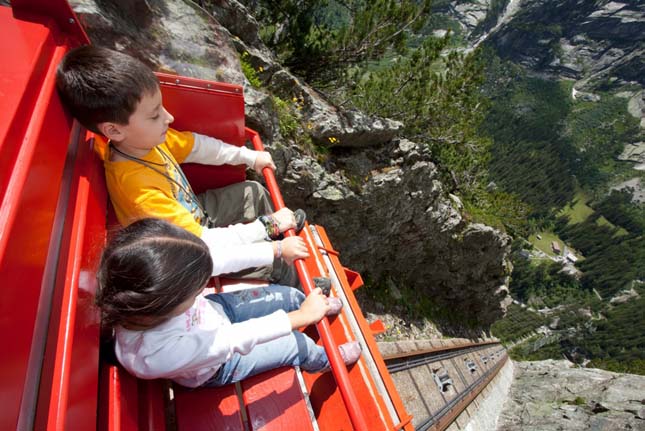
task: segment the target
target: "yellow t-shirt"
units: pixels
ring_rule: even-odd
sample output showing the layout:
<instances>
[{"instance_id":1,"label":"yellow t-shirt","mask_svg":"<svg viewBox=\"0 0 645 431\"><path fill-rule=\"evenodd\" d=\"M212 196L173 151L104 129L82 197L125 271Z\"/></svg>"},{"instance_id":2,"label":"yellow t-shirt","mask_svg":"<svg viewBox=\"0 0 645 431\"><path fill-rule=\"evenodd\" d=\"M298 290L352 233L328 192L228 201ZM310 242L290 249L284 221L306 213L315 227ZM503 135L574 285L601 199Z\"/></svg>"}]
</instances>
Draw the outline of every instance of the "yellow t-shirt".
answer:
<instances>
[{"instance_id":1,"label":"yellow t-shirt","mask_svg":"<svg viewBox=\"0 0 645 431\"><path fill-rule=\"evenodd\" d=\"M182 163L191 152L194 144L194 135L190 132L180 132L173 129L168 129L165 142L153 149L145 156L141 158L146 164L132 160L111 161L109 150L105 153L104 164L108 191L119 222L123 227L142 218L152 217L166 220L201 237L202 231L201 221L205 216L193 197L192 190L181 170L177 170L174 166Z\"/></svg>"}]
</instances>

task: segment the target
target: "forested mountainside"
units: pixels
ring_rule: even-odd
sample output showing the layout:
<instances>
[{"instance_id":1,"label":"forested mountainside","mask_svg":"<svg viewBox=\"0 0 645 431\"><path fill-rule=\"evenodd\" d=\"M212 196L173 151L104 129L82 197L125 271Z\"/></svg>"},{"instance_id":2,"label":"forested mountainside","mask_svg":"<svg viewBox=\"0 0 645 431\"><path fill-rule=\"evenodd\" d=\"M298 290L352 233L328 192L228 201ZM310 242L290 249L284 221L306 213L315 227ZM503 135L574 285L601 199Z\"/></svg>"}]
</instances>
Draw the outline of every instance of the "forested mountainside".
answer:
<instances>
[{"instance_id":1,"label":"forested mountainside","mask_svg":"<svg viewBox=\"0 0 645 431\"><path fill-rule=\"evenodd\" d=\"M645 6L640 2L525 0L501 0L458 1L436 0L431 4L419 2L382 2L362 9L362 2L268 2L279 7L267 11L259 1L246 3L266 26L265 39L283 61L340 104L401 121L401 134L429 146L446 188L463 202L462 213L469 219L498 227L514 237L511 293L516 304L508 318L497 323L492 332L510 342L518 340L515 331L532 336L515 350L516 358L559 358L563 354L576 362L642 374L645 351L643 305L645 266L645 198L642 187L645 172L644 107ZM386 30L376 37L365 30L375 21L386 28L397 20L407 24ZM400 28L408 29L405 43L398 41ZM288 9L298 3L300 10Z\"/></svg>"},{"instance_id":2,"label":"forested mountainside","mask_svg":"<svg viewBox=\"0 0 645 431\"><path fill-rule=\"evenodd\" d=\"M619 371L645 373L644 307L645 247L645 197L643 190L645 171L645 104L644 100L645 8L642 2L526 1L504 2L447 2L436 5L440 13L468 47L478 42L486 61L485 93L491 104L480 130L492 139L489 169L489 186L514 194L529 206L527 221L515 231L511 293L516 302L504 319L494 325L493 333L508 342L522 340L513 350L515 358L536 359L567 357L575 362Z\"/></svg>"}]
</instances>

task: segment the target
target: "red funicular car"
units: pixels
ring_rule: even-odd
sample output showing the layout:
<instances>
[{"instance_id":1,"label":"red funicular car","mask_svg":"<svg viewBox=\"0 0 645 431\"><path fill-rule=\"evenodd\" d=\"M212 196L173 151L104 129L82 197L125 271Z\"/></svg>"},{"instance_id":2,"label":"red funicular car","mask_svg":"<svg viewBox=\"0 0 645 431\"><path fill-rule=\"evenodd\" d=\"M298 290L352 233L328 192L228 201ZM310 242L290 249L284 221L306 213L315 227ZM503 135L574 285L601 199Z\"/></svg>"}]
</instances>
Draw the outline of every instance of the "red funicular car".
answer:
<instances>
[{"instance_id":1,"label":"red funicular car","mask_svg":"<svg viewBox=\"0 0 645 431\"><path fill-rule=\"evenodd\" d=\"M309 226L300 233L310 248L311 258L296 263L305 291L312 289L311 277L324 275L333 279L333 292L346 302L342 314L306 330L328 349L333 373L307 375L290 368L278 369L223 388L189 391L165 381L142 381L130 375L101 351L100 315L93 305L97 259L106 240L109 206L101 161L94 149L100 141L66 114L55 92L55 66L70 48L90 42L65 0L12 0L12 6L0 6L0 43L3 62L0 71L0 283L2 287L0 323L4 341L0 362L0 429L75 430L203 430L412 430L411 423L381 358L372 334L380 325L367 325L352 292L362 284L360 275L343 267L322 226ZM257 148L263 147L258 134L244 126L244 103L242 87L159 73L165 105L176 116L174 127L215 136L239 146L250 142ZM242 166L215 168L196 165L184 167L196 191L241 180L246 176ZM364 350L361 360L347 370L334 346L353 339L360 341ZM275 178L267 172L266 181L276 208L284 206ZM214 279L218 288L227 283Z\"/></svg>"}]
</instances>

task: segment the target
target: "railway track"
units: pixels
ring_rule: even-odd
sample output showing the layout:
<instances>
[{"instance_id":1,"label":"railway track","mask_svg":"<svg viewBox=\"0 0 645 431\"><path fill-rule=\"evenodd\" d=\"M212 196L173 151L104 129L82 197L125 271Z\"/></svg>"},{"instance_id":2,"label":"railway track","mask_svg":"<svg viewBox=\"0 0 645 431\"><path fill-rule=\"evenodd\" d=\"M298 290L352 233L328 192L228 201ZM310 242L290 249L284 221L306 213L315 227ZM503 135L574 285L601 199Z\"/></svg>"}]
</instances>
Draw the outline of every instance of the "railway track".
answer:
<instances>
[{"instance_id":1,"label":"railway track","mask_svg":"<svg viewBox=\"0 0 645 431\"><path fill-rule=\"evenodd\" d=\"M385 348L380 344L384 359L408 412L414 416L413 425L417 431L435 431L447 429L497 374L507 360L506 351L499 342L485 342L481 343L461 342L444 344L428 342L391 343Z\"/></svg>"}]
</instances>

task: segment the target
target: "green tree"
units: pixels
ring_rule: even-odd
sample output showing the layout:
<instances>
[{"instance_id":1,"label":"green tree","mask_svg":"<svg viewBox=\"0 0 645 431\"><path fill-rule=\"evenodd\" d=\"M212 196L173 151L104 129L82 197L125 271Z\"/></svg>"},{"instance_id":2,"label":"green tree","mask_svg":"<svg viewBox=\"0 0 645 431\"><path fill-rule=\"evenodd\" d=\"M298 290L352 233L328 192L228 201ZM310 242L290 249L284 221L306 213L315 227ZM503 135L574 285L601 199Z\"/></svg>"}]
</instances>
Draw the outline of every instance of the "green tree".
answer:
<instances>
[{"instance_id":1,"label":"green tree","mask_svg":"<svg viewBox=\"0 0 645 431\"><path fill-rule=\"evenodd\" d=\"M487 187L491 140L481 136L480 126L488 109L488 102L479 91L484 79L482 58L479 51L466 54L450 50L450 33L442 38L427 36L419 46L403 57L399 57L380 67L360 71L346 89L350 102L356 107L366 112L399 120L405 125L404 134L410 139L425 143L430 147L443 175L443 182L453 192L460 194L464 201L467 212L473 219L514 232L527 232L526 216L531 210L513 194Z\"/></svg>"},{"instance_id":2,"label":"green tree","mask_svg":"<svg viewBox=\"0 0 645 431\"><path fill-rule=\"evenodd\" d=\"M345 0L341 1L325 0L263 0L249 5L256 16L265 27L264 36L265 41L279 56L283 64L310 81L330 82L342 75L348 66L382 58L390 50L399 53L406 52L409 35L421 28L430 9L430 1L394 0Z\"/></svg>"}]
</instances>

